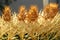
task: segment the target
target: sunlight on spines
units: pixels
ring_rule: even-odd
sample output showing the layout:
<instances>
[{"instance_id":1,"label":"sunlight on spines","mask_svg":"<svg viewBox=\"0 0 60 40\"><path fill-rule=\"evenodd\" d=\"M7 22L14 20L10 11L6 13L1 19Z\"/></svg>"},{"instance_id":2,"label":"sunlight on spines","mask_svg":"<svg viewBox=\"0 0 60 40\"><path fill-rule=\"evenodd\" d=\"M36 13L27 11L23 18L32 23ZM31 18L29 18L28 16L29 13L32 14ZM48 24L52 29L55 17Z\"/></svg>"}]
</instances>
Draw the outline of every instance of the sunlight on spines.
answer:
<instances>
[{"instance_id":1,"label":"sunlight on spines","mask_svg":"<svg viewBox=\"0 0 60 40\"><path fill-rule=\"evenodd\" d=\"M57 4L54 4L52 3L46 6L42 11L38 12L38 7L36 5L31 5L29 10L26 9L26 7L23 5L19 7L18 13L15 12L11 12L11 8L9 6L5 6L5 8L3 10L2 16L0 16L0 38L2 38L2 37L4 34L8 34L8 39L7 40L11 40L14 39L14 37L17 34L19 35L19 37L21 37L22 40L24 40L24 36L27 33L30 36L32 37L32 40L36 40L36 38L35 37L41 34L43 36L45 32L47 36L49 33L54 31L55 32L54 30L59 31L59 30L56 29L59 28L60 25L60 14L59 14L60 12L58 11L58 5ZM49 8L49 7L51 7ZM52 8L50 9L50 8ZM45 36L44 36L45 37ZM47 38L48 39L48 38Z\"/></svg>"}]
</instances>

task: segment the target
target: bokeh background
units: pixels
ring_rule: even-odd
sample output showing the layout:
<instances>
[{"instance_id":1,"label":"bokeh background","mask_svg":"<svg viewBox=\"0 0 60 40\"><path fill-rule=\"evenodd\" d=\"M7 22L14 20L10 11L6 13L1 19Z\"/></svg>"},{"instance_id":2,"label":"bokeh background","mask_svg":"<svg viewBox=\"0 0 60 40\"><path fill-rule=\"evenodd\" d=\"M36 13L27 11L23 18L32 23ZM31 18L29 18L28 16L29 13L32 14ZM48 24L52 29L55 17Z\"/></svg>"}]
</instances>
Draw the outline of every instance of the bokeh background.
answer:
<instances>
[{"instance_id":1,"label":"bokeh background","mask_svg":"<svg viewBox=\"0 0 60 40\"><path fill-rule=\"evenodd\" d=\"M14 13L14 11L17 12L18 12L18 8L22 5L25 5L27 9L31 6L29 5L37 5L39 9L39 10L43 9L43 7L51 2L54 2L59 4L60 6L60 0L0 0L0 15L3 13L1 13L3 8L4 8L5 5L9 5Z\"/></svg>"}]
</instances>

